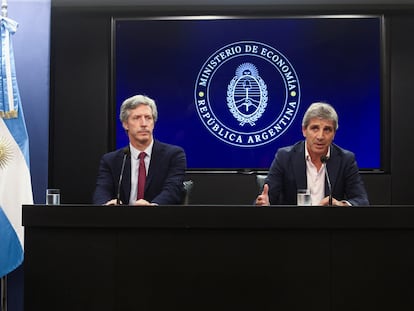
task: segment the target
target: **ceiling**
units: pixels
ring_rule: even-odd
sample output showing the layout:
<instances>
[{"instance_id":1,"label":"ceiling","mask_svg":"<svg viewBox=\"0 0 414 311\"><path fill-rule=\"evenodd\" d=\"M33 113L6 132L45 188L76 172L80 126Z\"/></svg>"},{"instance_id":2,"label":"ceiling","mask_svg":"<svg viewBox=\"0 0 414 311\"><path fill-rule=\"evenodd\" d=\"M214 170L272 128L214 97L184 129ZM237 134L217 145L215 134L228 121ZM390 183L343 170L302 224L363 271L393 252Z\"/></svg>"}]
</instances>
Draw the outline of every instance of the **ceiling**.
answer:
<instances>
[{"instance_id":1,"label":"ceiling","mask_svg":"<svg viewBox=\"0 0 414 311\"><path fill-rule=\"evenodd\" d=\"M409 5L414 4L414 0L51 0L52 6L132 6L224 6L239 5L237 6L252 5L258 6L265 5L281 5L285 6L304 5L310 6L315 5L326 5L330 6L335 5L404 5Z\"/></svg>"}]
</instances>

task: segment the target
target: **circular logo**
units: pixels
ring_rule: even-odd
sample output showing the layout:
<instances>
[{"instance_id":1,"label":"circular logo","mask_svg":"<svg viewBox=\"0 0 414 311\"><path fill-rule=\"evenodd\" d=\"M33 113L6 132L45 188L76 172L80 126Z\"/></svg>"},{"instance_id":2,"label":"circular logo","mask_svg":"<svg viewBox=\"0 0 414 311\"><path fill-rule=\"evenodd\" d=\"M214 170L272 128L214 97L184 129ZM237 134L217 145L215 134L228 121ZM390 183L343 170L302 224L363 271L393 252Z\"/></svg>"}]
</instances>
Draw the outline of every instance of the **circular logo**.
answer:
<instances>
[{"instance_id":1,"label":"circular logo","mask_svg":"<svg viewBox=\"0 0 414 311\"><path fill-rule=\"evenodd\" d=\"M222 141L228 144L241 147L253 147L270 143L282 135L289 127L293 121L298 111L300 102L300 87L299 80L293 67L287 58L273 47L256 41L240 41L225 46L216 51L208 58L199 71L195 86L195 104L200 119L209 132Z\"/></svg>"}]
</instances>

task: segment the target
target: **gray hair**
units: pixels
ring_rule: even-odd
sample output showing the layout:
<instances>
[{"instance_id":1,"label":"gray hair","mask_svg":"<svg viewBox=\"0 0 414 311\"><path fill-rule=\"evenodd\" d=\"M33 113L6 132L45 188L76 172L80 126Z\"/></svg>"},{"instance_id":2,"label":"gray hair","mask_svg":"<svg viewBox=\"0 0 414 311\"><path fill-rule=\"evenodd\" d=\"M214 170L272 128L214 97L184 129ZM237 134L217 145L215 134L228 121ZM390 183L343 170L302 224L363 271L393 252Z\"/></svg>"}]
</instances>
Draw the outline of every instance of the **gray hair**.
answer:
<instances>
[{"instance_id":1,"label":"gray hair","mask_svg":"<svg viewBox=\"0 0 414 311\"><path fill-rule=\"evenodd\" d=\"M134 96L129 98L124 101L121 106L120 111L120 115L119 117L121 122L126 122L129 116L130 112L130 110L134 109L138 106L141 105L145 105L150 107L152 111L152 115L154 120L154 122L156 122L158 117L157 107L154 100L144 95L136 95Z\"/></svg>"},{"instance_id":2,"label":"gray hair","mask_svg":"<svg viewBox=\"0 0 414 311\"><path fill-rule=\"evenodd\" d=\"M339 126L338 121L338 116L335 110L330 104L323 102L317 102L311 104L305 113L305 114L302 121L302 127L306 128L309 124L311 119L316 118L318 118L326 120L332 120L334 124L334 128L336 132Z\"/></svg>"}]
</instances>

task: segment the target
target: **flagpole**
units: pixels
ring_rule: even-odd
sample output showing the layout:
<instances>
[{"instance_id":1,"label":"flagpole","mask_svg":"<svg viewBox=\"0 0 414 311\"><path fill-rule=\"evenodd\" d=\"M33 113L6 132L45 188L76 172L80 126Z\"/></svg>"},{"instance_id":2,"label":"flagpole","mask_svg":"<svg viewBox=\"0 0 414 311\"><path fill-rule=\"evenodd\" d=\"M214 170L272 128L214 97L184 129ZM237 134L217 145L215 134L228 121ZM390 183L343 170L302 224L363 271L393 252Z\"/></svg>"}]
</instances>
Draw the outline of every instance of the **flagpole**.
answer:
<instances>
[{"instance_id":1,"label":"flagpole","mask_svg":"<svg viewBox=\"0 0 414 311\"><path fill-rule=\"evenodd\" d=\"M1 292L1 299L0 303L1 307L1 311L7 311L7 275L6 275L1 278L1 284L0 288ZM8 8L7 0L2 0L1 9L1 16L3 17L7 17L7 6Z\"/></svg>"},{"instance_id":2,"label":"flagpole","mask_svg":"<svg viewBox=\"0 0 414 311\"><path fill-rule=\"evenodd\" d=\"M1 284L0 288L1 294L1 299L0 303L1 307L1 311L7 311L7 275L6 275L1 278ZM7 17L7 6L8 8L7 0L2 0L1 9L1 16L3 17Z\"/></svg>"},{"instance_id":3,"label":"flagpole","mask_svg":"<svg viewBox=\"0 0 414 311\"><path fill-rule=\"evenodd\" d=\"M7 311L7 275L1 278L1 303L0 301L1 307L1 311Z\"/></svg>"},{"instance_id":4,"label":"flagpole","mask_svg":"<svg viewBox=\"0 0 414 311\"><path fill-rule=\"evenodd\" d=\"M1 278L1 284L0 288L1 294L1 299L0 303L1 307L1 311L7 311L7 275L6 275ZM2 0L1 9L1 16L3 17L7 17L7 9L8 7L7 0Z\"/></svg>"},{"instance_id":5,"label":"flagpole","mask_svg":"<svg viewBox=\"0 0 414 311\"><path fill-rule=\"evenodd\" d=\"M7 275L6 275L2 277L1 278L1 284L0 288L1 294L1 299L0 303L1 307L1 311L7 311ZM1 16L3 17L7 17L7 6L8 8L7 0L2 0L1 9Z\"/></svg>"}]
</instances>

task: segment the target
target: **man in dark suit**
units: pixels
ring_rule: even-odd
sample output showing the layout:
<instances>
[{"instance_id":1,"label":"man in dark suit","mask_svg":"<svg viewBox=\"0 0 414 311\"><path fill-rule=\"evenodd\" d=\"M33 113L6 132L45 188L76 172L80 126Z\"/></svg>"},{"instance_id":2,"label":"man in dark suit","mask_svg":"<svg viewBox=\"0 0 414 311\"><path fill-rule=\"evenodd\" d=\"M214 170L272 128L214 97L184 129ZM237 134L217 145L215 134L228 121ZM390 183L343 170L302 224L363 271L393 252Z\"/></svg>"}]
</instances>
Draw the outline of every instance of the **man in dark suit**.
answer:
<instances>
[{"instance_id":1,"label":"man in dark suit","mask_svg":"<svg viewBox=\"0 0 414 311\"><path fill-rule=\"evenodd\" d=\"M332 106L326 103L314 103L307 109L302 122L302 132L305 139L292 146L280 148L277 152L267 175L263 191L256 199L256 205L297 205L297 189L310 189L312 201L312 205L325 205L346 206L369 205L368 196L361 178L354 154L332 143L338 127L338 115ZM332 188L332 197L330 202L329 180ZM327 169L329 179L325 178Z\"/></svg>"},{"instance_id":2,"label":"man in dark suit","mask_svg":"<svg viewBox=\"0 0 414 311\"><path fill-rule=\"evenodd\" d=\"M151 98L141 95L137 95L125 100L121 106L120 113L120 119L129 139L129 146L103 155L100 164L93 200L94 204L114 205L118 204L139 205L151 205L180 204L185 193L183 186L186 168L186 158L184 150L180 147L161 142L153 138L153 131L158 115L156 104ZM144 180L138 179L141 172L145 175ZM119 186L121 172L123 172L121 185ZM142 160L139 159L142 152Z\"/></svg>"}]
</instances>

